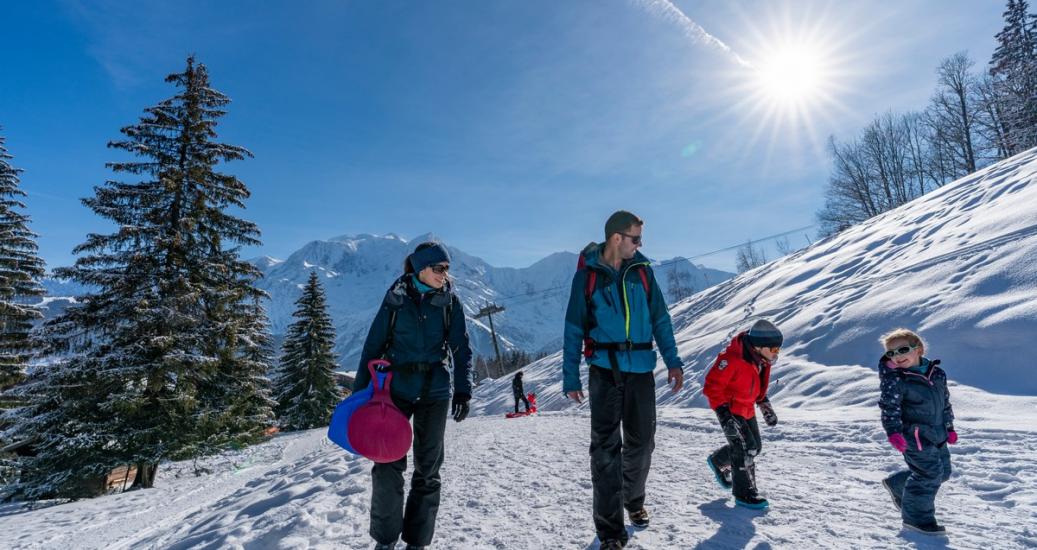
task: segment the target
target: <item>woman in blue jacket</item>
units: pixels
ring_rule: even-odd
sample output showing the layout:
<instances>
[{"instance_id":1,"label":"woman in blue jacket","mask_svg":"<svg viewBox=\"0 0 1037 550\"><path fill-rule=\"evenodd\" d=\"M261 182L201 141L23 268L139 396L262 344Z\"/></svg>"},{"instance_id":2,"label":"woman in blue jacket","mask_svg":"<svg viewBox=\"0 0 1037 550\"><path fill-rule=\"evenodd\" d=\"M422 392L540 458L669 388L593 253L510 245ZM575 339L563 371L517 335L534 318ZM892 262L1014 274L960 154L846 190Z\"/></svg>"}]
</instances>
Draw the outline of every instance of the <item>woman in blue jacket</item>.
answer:
<instances>
[{"instance_id":1,"label":"woman in blue jacket","mask_svg":"<svg viewBox=\"0 0 1037 550\"><path fill-rule=\"evenodd\" d=\"M383 357L392 363L391 395L395 404L413 423L414 471L406 504L403 498L406 457L392 463L374 465L372 472L372 496L370 532L378 550L392 550L401 536L408 550L424 549L431 543L440 500L440 467L444 459L444 431L452 392L451 414L458 423L468 415L472 384L470 364L471 353L462 304L451 290L448 275L450 256L443 244L428 242L420 245L405 261L404 274L390 287L372 324L364 345L353 391L362 390L370 383L370 376L366 365L371 360Z\"/></svg>"},{"instance_id":2,"label":"woman in blue jacket","mask_svg":"<svg viewBox=\"0 0 1037 550\"><path fill-rule=\"evenodd\" d=\"M882 481L901 514L904 528L929 534L941 534L946 530L935 520L935 496L941 484L949 479L951 472L949 445L958 442L953 423L954 419L945 372L938 366L941 361L924 358L926 347L924 341L915 333L906 329L897 329L879 338L885 350L879 364L881 421L890 444L903 455L909 469L895 473Z\"/></svg>"}]
</instances>

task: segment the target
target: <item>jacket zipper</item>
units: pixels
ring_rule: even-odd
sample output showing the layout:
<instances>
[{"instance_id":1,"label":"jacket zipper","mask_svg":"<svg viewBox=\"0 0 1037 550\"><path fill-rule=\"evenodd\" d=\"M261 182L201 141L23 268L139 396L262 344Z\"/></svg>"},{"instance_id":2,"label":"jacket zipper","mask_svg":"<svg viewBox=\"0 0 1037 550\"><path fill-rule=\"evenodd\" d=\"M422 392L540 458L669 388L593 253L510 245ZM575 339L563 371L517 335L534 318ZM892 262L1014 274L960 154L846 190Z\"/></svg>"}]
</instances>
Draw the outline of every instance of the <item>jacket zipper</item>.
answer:
<instances>
[{"instance_id":1,"label":"jacket zipper","mask_svg":"<svg viewBox=\"0 0 1037 550\"><path fill-rule=\"evenodd\" d=\"M623 289L623 299L625 323L625 330L626 340L630 342L630 312L629 303L625 280L631 268L642 265L646 266L650 265L646 262L635 262L627 266L624 270L620 278L620 282Z\"/></svg>"}]
</instances>

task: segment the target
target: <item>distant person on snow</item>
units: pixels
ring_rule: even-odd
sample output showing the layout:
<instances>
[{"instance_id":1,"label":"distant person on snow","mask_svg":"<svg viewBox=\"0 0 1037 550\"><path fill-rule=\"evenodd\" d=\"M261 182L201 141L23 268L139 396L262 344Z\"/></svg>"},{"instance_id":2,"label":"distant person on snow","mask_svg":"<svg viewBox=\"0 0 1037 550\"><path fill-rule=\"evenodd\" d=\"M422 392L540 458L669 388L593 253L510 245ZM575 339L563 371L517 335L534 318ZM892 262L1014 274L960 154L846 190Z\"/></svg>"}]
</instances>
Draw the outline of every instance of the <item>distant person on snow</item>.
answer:
<instances>
[{"instance_id":1,"label":"distant person on snow","mask_svg":"<svg viewBox=\"0 0 1037 550\"><path fill-rule=\"evenodd\" d=\"M523 386L523 371L518 371L514 376L512 382L512 386L515 404L514 405L514 410L517 415L518 412L520 399L524 404L526 414L530 411L530 404L525 394Z\"/></svg>"},{"instance_id":2,"label":"distant person on snow","mask_svg":"<svg viewBox=\"0 0 1037 550\"><path fill-rule=\"evenodd\" d=\"M582 356L587 358L591 420L591 475L593 487L593 517L601 550L621 549L629 539L622 514L625 507L634 527L645 528L650 522L645 506L645 485L650 467L656 427L656 385L654 372L658 358L652 347L653 338L659 346L674 393L683 386L683 364L678 355L669 312L647 258L638 252L642 242L643 221L631 212L619 211L610 216L605 225L605 243L584 249L579 268L573 278L564 327L563 372L563 392L571 399L582 403L584 396L579 369Z\"/></svg>"},{"instance_id":3,"label":"distant person on snow","mask_svg":"<svg viewBox=\"0 0 1037 550\"><path fill-rule=\"evenodd\" d=\"M758 423L755 416L755 407L759 407L767 426L775 426L778 420L767 396L771 366L776 360L783 342L783 335L777 327L769 321L762 319L755 322L750 329L737 335L717 358L707 374L703 390L722 427L727 444L713 452L706 460L721 487L731 489L737 505L755 509L766 509L770 503L759 494L756 479L755 457L759 455L762 445Z\"/></svg>"},{"instance_id":4,"label":"distant person on snow","mask_svg":"<svg viewBox=\"0 0 1037 550\"><path fill-rule=\"evenodd\" d=\"M938 366L940 361L925 358L926 345L919 335L907 329L897 329L884 335L880 339L885 351L879 361L881 422L891 445L902 454L909 468L884 479L882 483L891 496L895 505L900 511L905 528L928 534L943 534L946 528L936 523L934 501L940 485L949 479L951 472L949 445L955 444L958 438L953 425L954 419L945 372Z\"/></svg>"},{"instance_id":5,"label":"distant person on snow","mask_svg":"<svg viewBox=\"0 0 1037 550\"><path fill-rule=\"evenodd\" d=\"M440 467L444 460L444 433L448 414L459 423L468 415L472 384L471 353L462 305L451 289L448 277L450 255L442 244L426 241L405 259L404 274L391 285L371 326L362 351L353 391L359 391L367 386L371 378L366 366L371 359L384 358L391 362L392 381L390 389L393 402L412 421L414 470L407 499L404 504L404 475L407 457L392 463L375 463L372 469L372 495L369 533L376 543L375 550L392 550L401 536L408 550L424 549L431 543L440 502ZM451 406L451 377L453 381Z\"/></svg>"}]
</instances>

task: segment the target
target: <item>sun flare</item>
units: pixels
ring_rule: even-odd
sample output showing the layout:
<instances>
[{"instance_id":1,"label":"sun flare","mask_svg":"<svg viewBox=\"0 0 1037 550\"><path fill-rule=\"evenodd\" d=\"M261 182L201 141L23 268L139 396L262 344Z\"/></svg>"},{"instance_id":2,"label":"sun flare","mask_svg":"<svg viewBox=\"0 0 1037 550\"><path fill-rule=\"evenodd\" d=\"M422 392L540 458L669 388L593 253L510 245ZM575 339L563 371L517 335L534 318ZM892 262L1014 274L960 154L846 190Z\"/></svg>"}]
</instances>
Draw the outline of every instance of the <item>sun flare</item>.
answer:
<instances>
[{"instance_id":1,"label":"sun flare","mask_svg":"<svg viewBox=\"0 0 1037 550\"><path fill-rule=\"evenodd\" d=\"M783 102L794 102L808 100L814 97L826 86L824 70L824 64L815 51L807 46L795 45L781 48L760 62L757 77L764 94L772 99Z\"/></svg>"}]
</instances>

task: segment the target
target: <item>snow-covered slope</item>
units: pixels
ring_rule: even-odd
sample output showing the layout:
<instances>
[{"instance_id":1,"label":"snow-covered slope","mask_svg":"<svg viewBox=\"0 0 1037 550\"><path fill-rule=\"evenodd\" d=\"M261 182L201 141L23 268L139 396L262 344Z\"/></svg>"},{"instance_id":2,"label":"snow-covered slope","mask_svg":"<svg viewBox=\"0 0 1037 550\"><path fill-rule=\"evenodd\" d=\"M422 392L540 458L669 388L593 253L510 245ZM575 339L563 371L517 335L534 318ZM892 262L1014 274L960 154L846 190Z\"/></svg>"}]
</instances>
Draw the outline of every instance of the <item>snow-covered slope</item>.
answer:
<instances>
[{"instance_id":1,"label":"snow-covered slope","mask_svg":"<svg viewBox=\"0 0 1037 550\"><path fill-rule=\"evenodd\" d=\"M945 540L900 531L900 517L878 481L904 464L886 444L872 407L849 407L836 415L823 411L780 411L781 424L764 430L763 454L757 459L759 484L773 506L766 514L733 507L730 493L719 489L704 463L704 457L722 441L712 412L668 406L660 409L656 448L647 485L647 506L653 517L649 530L632 532L628 550L780 548L1033 548L1037 543L1037 416L1029 397L997 397L995 410L986 403L960 403L959 415L970 419L952 458L954 475L938 494L937 516L950 530ZM195 478L191 461L161 467L156 488L28 511L21 504L0 505L0 547L7 549L312 549L369 549L370 461L352 456L328 442L323 429L279 436L266 444L198 462L208 473ZM444 492L432 548L473 550L598 549L592 523L589 460L589 417L586 412L570 411L510 420L497 416L471 418L461 423L448 422L442 480ZM999 410L1023 406L1010 428Z\"/></svg>"},{"instance_id":2,"label":"snow-covered slope","mask_svg":"<svg viewBox=\"0 0 1037 550\"><path fill-rule=\"evenodd\" d=\"M704 404L700 394L703 375L723 345L757 316L774 320L787 336L782 356L775 368L772 400L784 406L825 407L874 401L878 394L874 369L881 351L876 339L887 330L901 326L918 329L929 342L928 356L941 359L951 381L998 393L1037 395L1037 369L1033 369L1032 350L1037 334L1037 148L987 168L803 250L701 292L671 308L680 352L687 366L688 388L674 397L664 391L665 371L660 360L657 372L661 402L694 405ZM552 355L525 369L525 383L539 390L542 405L548 410L566 407L560 393L560 354ZM478 393L488 410L497 413L510 392L509 380L484 383Z\"/></svg>"},{"instance_id":3,"label":"snow-covered slope","mask_svg":"<svg viewBox=\"0 0 1037 550\"><path fill-rule=\"evenodd\" d=\"M343 370L354 370L367 331L386 289L401 272L403 261L419 242L438 239L433 235L423 235L407 240L394 235L377 236L364 234L310 242L283 261L265 257L252 260L265 274L259 285L271 295L269 309L273 333L282 334L290 321L295 302L312 269L320 274L327 294L330 313L337 330L337 350ZM494 316L494 324L504 349L521 349L528 352L557 349L571 278L577 262L577 254L565 252L554 253L526 268L499 268L450 246L455 287L464 305L475 353L487 356L494 354L487 319L471 319L481 308L492 302L504 306L506 311ZM687 283L699 289L729 279L733 274L694 265L679 258L665 262L660 270L659 283L664 290L668 289L668 272L674 270L685 274Z\"/></svg>"},{"instance_id":4,"label":"snow-covered slope","mask_svg":"<svg viewBox=\"0 0 1037 550\"><path fill-rule=\"evenodd\" d=\"M646 504L652 513L652 528L632 534L630 549L695 548L1032 548L1037 546L1037 380L1029 355L1037 311L1037 153L1036 149L957 182L865 224L685 300L672 308L681 354L689 365L689 388L673 396L659 381L659 423ZM161 466L157 488L29 511L21 504L0 505L0 548L369 548L370 462L347 454L327 441L323 430L278 436L268 443L197 462L208 473L195 478L191 462ZM443 495L434 547L474 549L597 548L590 511L589 414L560 398L560 358L557 353L525 368L527 389L539 392L542 415L508 420L498 414L511 406L509 380L488 381L475 390L473 417L460 424L448 422ZM929 340L931 355L945 360L961 440L952 449L953 474L936 501L938 519L950 529L947 539L901 532L900 517L878 481L904 464L886 442L877 416L876 336L898 325L917 326ZM774 373L772 400L782 422L763 431L763 452L757 460L759 483L773 508L764 514L732 507L730 495L716 487L703 458L723 441L712 413L699 407L701 376L720 346L757 315L775 319L787 334L787 344ZM371 266L342 263L341 245L324 247L317 244L312 252L333 280ZM461 284L490 289L490 278L472 276L478 266L459 254ZM386 274L398 269L391 259L383 264Z\"/></svg>"}]
</instances>

